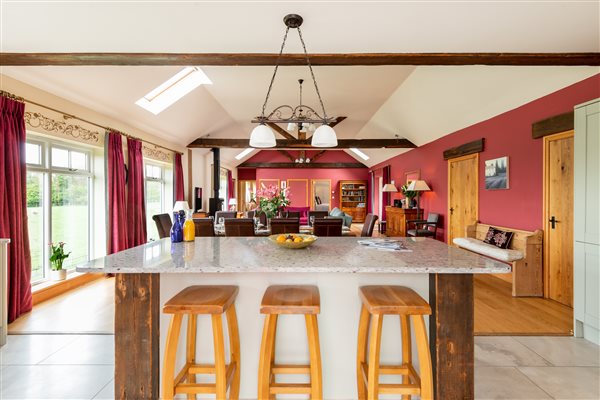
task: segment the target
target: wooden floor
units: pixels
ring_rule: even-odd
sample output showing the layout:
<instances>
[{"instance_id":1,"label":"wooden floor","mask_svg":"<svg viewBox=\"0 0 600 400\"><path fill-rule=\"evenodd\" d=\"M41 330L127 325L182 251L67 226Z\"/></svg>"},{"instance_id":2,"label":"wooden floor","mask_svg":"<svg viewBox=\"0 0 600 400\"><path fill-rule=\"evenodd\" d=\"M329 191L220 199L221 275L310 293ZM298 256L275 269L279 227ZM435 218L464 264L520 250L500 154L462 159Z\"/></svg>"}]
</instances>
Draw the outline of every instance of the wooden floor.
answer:
<instances>
[{"instance_id":1,"label":"wooden floor","mask_svg":"<svg viewBox=\"0 0 600 400\"><path fill-rule=\"evenodd\" d=\"M572 329L573 325L573 309L549 299L537 298L512 297L510 284L495 277L483 275L475 275L474 284L475 312L475 335L550 335L569 336L573 335Z\"/></svg>"},{"instance_id":2,"label":"wooden floor","mask_svg":"<svg viewBox=\"0 0 600 400\"><path fill-rule=\"evenodd\" d=\"M114 334L114 278L102 278L34 306L32 311L22 316L8 326L8 334L42 334L46 333L55 334L79 333L92 334Z\"/></svg>"}]
</instances>

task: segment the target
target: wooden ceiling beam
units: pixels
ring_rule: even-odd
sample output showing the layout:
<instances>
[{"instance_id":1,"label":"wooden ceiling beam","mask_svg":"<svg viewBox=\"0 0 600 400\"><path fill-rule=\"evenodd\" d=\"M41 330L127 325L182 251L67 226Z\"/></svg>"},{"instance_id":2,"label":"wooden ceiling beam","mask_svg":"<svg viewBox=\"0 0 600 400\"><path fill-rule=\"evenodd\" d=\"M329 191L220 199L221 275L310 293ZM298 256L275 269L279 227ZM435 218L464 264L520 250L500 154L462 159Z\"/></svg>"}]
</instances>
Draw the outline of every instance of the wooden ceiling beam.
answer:
<instances>
[{"instance_id":1,"label":"wooden ceiling beam","mask_svg":"<svg viewBox=\"0 0 600 400\"><path fill-rule=\"evenodd\" d=\"M288 151L281 149L276 150L290 160L290 162L295 162L295 159Z\"/></svg>"},{"instance_id":2,"label":"wooden ceiling beam","mask_svg":"<svg viewBox=\"0 0 600 400\"><path fill-rule=\"evenodd\" d=\"M579 52L577 53L388 53L310 54L311 65L320 66L345 66L352 65L369 66L392 65L489 65L522 66L554 65L561 66L600 66L600 52ZM5 66L111 66L116 65L141 66L186 65L209 66L274 66L278 56L276 53L0 53L0 65ZM287 66L307 65L304 54L282 54L280 65Z\"/></svg>"},{"instance_id":3,"label":"wooden ceiling beam","mask_svg":"<svg viewBox=\"0 0 600 400\"><path fill-rule=\"evenodd\" d=\"M338 144L335 148L339 149L352 148L360 148L364 149L375 148L416 148L417 146L407 139L338 139ZM249 148L249 139L230 139L208 138L199 138L190 143L187 148ZM297 140L277 139L275 149L317 149L311 145L310 139L302 140Z\"/></svg>"},{"instance_id":4,"label":"wooden ceiling beam","mask_svg":"<svg viewBox=\"0 0 600 400\"><path fill-rule=\"evenodd\" d=\"M297 140L297 138L292 135L275 123L269 122L265 123L282 136L287 139L292 140Z\"/></svg>"},{"instance_id":5,"label":"wooden ceiling beam","mask_svg":"<svg viewBox=\"0 0 600 400\"><path fill-rule=\"evenodd\" d=\"M312 163L314 162L306 163L286 163L250 162L245 162L237 166L237 168L317 168L315 169L324 168L367 168L367 166L361 163Z\"/></svg>"},{"instance_id":6,"label":"wooden ceiling beam","mask_svg":"<svg viewBox=\"0 0 600 400\"><path fill-rule=\"evenodd\" d=\"M315 161L323 155L326 151L327 150L322 150L320 151L314 155L313 156L311 159L311 162L313 162Z\"/></svg>"}]
</instances>

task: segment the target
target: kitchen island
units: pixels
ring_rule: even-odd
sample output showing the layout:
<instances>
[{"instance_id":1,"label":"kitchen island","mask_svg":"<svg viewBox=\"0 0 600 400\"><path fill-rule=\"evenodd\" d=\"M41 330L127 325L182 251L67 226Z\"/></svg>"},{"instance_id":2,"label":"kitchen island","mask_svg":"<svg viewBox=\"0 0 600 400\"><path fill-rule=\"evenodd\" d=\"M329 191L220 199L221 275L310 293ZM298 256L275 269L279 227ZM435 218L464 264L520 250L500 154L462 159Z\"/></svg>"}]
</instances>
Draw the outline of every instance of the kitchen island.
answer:
<instances>
[{"instance_id":1,"label":"kitchen island","mask_svg":"<svg viewBox=\"0 0 600 400\"><path fill-rule=\"evenodd\" d=\"M430 345L434 372L434 390L438 399L474 399L473 310L473 273L510 273L508 265L426 238L399 238L405 245L407 251L395 251L367 248L357 243L361 238L343 237L320 238L310 248L299 250L282 249L263 237L203 237L189 243L171 243L167 238L92 261L77 268L78 272L103 272L116 274L115 323L115 397L142 400L159 398L160 368L168 317L161 314L161 305L185 287L196 284L234 284L240 287L236 302L241 338L241 398L256 398L258 360L263 317L259 312L260 301L265 289L271 284L313 284L318 286L321 294L321 313L319 319L323 373L323 394L326 399L356 398L355 368L357 335L360 306L357 287L369 284L391 284L409 286L430 302L433 312L429 320ZM307 359L306 337L303 320L289 317L278 326L277 345L277 362L298 362ZM382 362L400 361L400 325L392 316L385 319L382 344ZM212 336L209 324L200 317L198 327L198 356L203 363L212 361ZM182 355L184 340L180 340Z\"/></svg>"}]
</instances>

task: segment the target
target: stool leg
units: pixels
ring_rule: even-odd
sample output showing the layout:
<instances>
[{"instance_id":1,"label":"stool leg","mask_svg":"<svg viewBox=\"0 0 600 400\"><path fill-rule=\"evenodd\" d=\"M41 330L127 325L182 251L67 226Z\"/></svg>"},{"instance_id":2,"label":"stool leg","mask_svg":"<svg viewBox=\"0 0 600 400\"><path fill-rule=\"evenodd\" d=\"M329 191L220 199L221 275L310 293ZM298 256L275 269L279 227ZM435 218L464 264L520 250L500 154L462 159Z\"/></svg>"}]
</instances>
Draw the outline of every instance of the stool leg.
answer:
<instances>
[{"instance_id":1,"label":"stool leg","mask_svg":"<svg viewBox=\"0 0 600 400\"><path fill-rule=\"evenodd\" d=\"M212 314L212 319L213 335L215 359L215 367L216 375L215 379L216 393L216 399L226 399L227 393L227 380L225 358L222 316L221 314Z\"/></svg>"},{"instance_id":2,"label":"stool leg","mask_svg":"<svg viewBox=\"0 0 600 400\"><path fill-rule=\"evenodd\" d=\"M421 400L433 400L433 374L428 339L423 315L411 315L415 326L415 335L417 343L418 354L420 369L419 373L421 381Z\"/></svg>"},{"instance_id":3,"label":"stool leg","mask_svg":"<svg viewBox=\"0 0 600 400\"><path fill-rule=\"evenodd\" d=\"M197 315L193 314L188 314L188 319L186 341L186 364L196 364L196 344L197 322ZM196 383L196 374L188 374L188 383ZM189 400L196 400L196 394L188 394L187 396Z\"/></svg>"},{"instance_id":4,"label":"stool leg","mask_svg":"<svg viewBox=\"0 0 600 400\"><path fill-rule=\"evenodd\" d=\"M410 320L408 315L400 315L401 328L402 348L402 361L404 365L412 365L412 352L411 333ZM403 375L402 380L403 384L410 384L410 379L409 375ZM401 400L411 400L411 395L403 395Z\"/></svg>"},{"instance_id":5,"label":"stool leg","mask_svg":"<svg viewBox=\"0 0 600 400\"><path fill-rule=\"evenodd\" d=\"M271 372L271 353L273 350L273 342L277 319L275 315L267 314L265 316L259 361L258 386L258 400L267 400L270 396L269 391Z\"/></svg>"},{"instance_id":6,"label":"stool leg","mask_svg":"<svg viewBox=\"0 0 600 400\"><path fill-rule=\"evenodd\" d=\"M235 363L235 370L230 387L230 400L236 400L239 398L240 378L241 371L240 370L241 366L240 361L240 354L239 333L236 312L233 303L229 308L226 313L230 345L230 363Z\"/></svg>"},{"instance_id":7,"label":"stool leg","mask_svg":"<svg viewBox=\"0 0 600 400\"><path fill-rule=\"evenodd\" d=\"M182 314L173 314L169 326L167 337L164 361L162 383L162 390L163 394L162 398L166 400L174 398L174 379L175 365L178 341L179 337L182 319Z\"/></svg>"},{"instance_id":8,"label":"stool leg","mask_svg":"<svg viewBox=\"0 0 600 400\"><path fill-rule=\"evenodd\" d=\"M358 331L357 354L357 366L356 364L357 374L358 398L360 400L365 400L367 396L367 389L362 366L367 362L367 348L369 328L370 318L370 314L365 306L362 304L361 311Z\"/></svg>"},{"instance_id":9,"label":"stool leg","mask_svg":"<svg viewBox=\"0 0 600 400\"><path fill-rule=\"evenodd\" d=\"M380 354L381 334L383 318L383 314L374 314L371 318L371 324L369 346L368 373L368 400L374 400L378 399L379 391L379 364Z\"/></svg>"},{"instance_id":10,"label":"stool leg","mask_svg":"<svg viewBox=\"0 0 600 400\"><path fill-rule=\"evenodd\" d=\"M270 369L275 363L275 350L276 346L277 328L278 315L274 313L271 317L273 321L272 336L271 340L270 361ZM276 375L269 373L269 386L276 381ZM276 394L270 394L269 397L270 400L276 400Z\"/></svg>"},{"instance_id":11,"label":"stool leg","mask_svg":"<svg viewBox=\"0 0 600 400\"><path fill-rule=\"evenodd\" d=\"M310 398L314 400L322 400L322 371L320 349L320 344L318 330L318 325L317 316L313 314L305 315L308 338L310 357L311 385L311 394Z\"/></svg>"}]
</instances>

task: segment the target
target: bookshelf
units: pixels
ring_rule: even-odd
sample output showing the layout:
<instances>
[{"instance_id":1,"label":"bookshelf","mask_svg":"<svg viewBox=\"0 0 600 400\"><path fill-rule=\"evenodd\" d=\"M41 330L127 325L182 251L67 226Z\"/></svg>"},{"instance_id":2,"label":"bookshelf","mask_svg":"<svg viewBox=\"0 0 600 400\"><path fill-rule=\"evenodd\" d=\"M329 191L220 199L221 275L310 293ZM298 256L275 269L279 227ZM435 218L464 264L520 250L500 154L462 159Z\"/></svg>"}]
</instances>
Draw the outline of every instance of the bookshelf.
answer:
<instances>
[{"instance_id":1,"label":"bookshelf","mask_svg":"<svg viewBox=\"0 0 600 400\"><path fill-rule=\"evenodd\" d=\"M367 196L367 180L354 180L350 181L346 180L342 180L340 183L340 207L342 211L352 216L354 222L364 222L366 214Z\"/></svg>"}]
</instances>

